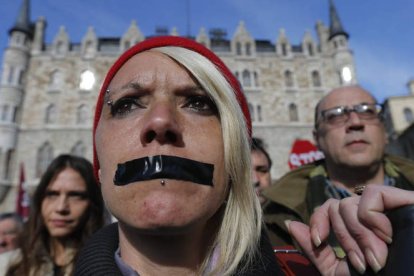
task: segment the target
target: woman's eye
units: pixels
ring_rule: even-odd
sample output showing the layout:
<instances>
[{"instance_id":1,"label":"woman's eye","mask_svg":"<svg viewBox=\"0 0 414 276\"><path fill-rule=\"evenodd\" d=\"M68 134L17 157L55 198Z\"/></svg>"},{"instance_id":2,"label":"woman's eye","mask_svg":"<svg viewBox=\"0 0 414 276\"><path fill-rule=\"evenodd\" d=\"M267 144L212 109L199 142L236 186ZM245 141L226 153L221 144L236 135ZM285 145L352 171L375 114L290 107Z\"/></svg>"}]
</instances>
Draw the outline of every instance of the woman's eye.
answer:
<instances>
[{"instance_id":1,"label":"woman's eye","mask_svg":"<svg viewBox=\"0 0 414 276\"><path fill-rule=\"evenodd\" d=\"M216 114L217 112L217 108L215 104L212 99L211 99L207 96L192 96L188 97L186 102L184 106L188 108L192 109L198 112L202 112L206 114Z\"/></svg>"},{"instance_id":2,"label":"woman's eye","mask_svg":"<svg viewBox=\"0 0 414 276\"><path fill-rule=\"evenodd\" d=\"M135 109L144 107L139 103L139 99L135 98L125 97L127 98L122 98L114 102L111 106L111 115L114 117L121 117L125 116Z\"/></svg>"}]
</instances>

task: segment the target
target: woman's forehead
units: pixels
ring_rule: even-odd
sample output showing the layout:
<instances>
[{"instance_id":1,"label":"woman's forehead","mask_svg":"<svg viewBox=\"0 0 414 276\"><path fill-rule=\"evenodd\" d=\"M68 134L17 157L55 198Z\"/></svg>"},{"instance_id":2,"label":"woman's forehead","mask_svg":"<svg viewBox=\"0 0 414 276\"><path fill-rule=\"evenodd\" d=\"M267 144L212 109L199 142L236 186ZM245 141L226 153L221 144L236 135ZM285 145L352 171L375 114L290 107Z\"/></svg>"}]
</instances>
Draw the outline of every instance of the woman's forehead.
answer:
<instances>
[{"instance_id":1,"label":"woman's forehead","mask_svg":"<svg viewBox=\"0 0 414 276\"><path fill-rule=\"evenodd\" d=\"M112 80L108 88L111 91L128 88L133 83L150 86L156 83L167 83L173 81L178 85L196 84L196 83L193 77L185 68L174 60L162 53L151 51L147 51L138 54L132 57L123 65L120 68Z\"/></svg>"}]
</instances>

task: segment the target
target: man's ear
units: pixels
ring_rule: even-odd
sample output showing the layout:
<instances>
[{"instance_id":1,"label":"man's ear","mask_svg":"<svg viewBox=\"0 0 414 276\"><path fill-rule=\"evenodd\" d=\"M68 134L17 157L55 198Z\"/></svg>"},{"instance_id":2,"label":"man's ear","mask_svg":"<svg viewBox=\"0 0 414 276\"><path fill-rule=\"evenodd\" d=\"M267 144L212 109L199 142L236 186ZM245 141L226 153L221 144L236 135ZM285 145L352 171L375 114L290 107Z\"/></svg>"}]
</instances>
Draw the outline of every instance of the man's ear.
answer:
<instances>
[{"instance_id":1,"label":"man's ear","mask_svg":"<svg viewBox=\"0 0 414 276\"><path fill-rule=\"evenodd\" d=\"M101 169L99 169L98 172L98 178L100 179L98 179L101 184Z\"/></svg>"}]
</instances>

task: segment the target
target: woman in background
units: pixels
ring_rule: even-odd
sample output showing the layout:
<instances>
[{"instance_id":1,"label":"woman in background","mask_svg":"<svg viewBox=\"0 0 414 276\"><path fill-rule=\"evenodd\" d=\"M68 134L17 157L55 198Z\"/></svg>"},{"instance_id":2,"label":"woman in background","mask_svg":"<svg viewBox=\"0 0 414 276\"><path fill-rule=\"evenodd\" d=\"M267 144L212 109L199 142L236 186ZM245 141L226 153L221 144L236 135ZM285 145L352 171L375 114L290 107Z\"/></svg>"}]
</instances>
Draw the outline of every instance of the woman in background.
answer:
<instances>
[{"instance_id":1,"label":"woman in background","mask_svg":"<svg viewBox=\"0 0 414 276\"><path fill-rule=\"evenodd\" d=\"M8 255L8 264L3 268L7 275L71 275L78 250L92 233L103 226L104 220L104 206L99 186L94 178L92 164L84 158L68 155L61 155L54 159L42 177L32 200L30 216L23 232L20 249Z\"/></svg>"}]
</instances>

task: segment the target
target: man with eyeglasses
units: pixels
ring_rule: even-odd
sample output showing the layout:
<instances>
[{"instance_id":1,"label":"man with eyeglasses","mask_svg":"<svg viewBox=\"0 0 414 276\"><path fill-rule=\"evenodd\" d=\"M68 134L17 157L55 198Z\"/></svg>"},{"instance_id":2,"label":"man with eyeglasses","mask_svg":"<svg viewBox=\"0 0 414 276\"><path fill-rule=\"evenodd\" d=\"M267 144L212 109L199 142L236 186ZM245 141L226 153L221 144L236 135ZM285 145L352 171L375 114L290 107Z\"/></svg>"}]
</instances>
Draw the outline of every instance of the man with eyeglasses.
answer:
<instances>
[{"instance_id":1,"label":"man with eyeglasses","mask_svg":"<svg viewBox=\"0 0 414 276\"><path fill-rule=\"evenodd\" d=\"M315 209L331 198L336 199L342 199L359 195L363 192L367 185L376 184L395 187L407 190L414 190L414 163L398 157L385 154L385 147L387 140L382 113L382 106L378 104L370 93L358 86L348 86L335 89L322 98L315 108L315 127L313 131L314 138L318 148L325 154L325 159L301 167L288 173L262 193L272 202L264 209L266 225L273 245L292 245L293 241L285 225L285 221L300 221L308 224L311 216ZM332 237L329 243L335 246L336 239ZM336 247L337 256L342 254L340 247Z\"/></svg>"}]
</instances>

